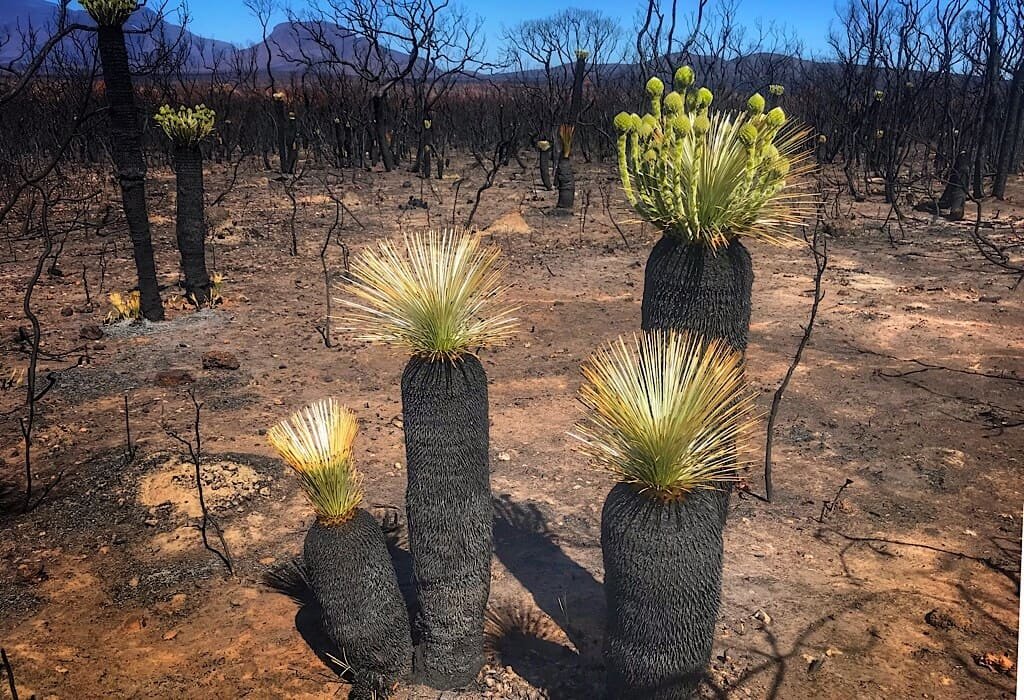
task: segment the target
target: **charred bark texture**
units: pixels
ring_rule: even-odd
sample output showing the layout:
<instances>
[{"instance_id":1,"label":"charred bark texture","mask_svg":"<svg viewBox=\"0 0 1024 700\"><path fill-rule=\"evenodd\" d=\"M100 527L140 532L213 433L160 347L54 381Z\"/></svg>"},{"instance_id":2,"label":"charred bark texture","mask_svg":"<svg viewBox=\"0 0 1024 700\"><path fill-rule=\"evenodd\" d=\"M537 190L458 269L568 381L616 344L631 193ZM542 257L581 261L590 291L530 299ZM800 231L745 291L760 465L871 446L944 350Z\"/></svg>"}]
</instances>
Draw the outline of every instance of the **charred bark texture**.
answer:
<instances>
[{"instance_id":1,"label":"charred bark texture","mask_svg":"<svg viewBox=\"0 0 1024 700\"><path fill-rule=\"evenodd\" d=\"M613 487L603 507L601 540L604 563L607 619L604 653L609 698L634 698L646 700L678 700L692 697L710 660L720 599L723 547L723 529L713 492L697 491L681 502L661 503L622 483Z\"/></svg>"},{"instance_id":2,"label":"charred bark texture","mask_svg":"<svg viewBox=\"0 0 1024 700\"><path fill-rule=\"evenodd\" d=\"M395 167L395 159L391 143L391 134L387 120L385 96L375 94L372 98L374 137L377 144L380 157L386 171L391 172Z\"/></svg>"},{"instance_id":3,"label":"charred bark texture","mask_svg":"<svg viewBox=\"0 0 1024 700\"><path fill-rule=\"evenodd\" d=\"M694 333L710 338L724 339L733 349L743 352L747 347L751 309L751 295L754 276L750 256L739 239L733 239L726 248L714 251L703 245L687 243L666 234L654 247L647 262L642 307L642 326L644 330L660 329Z\"/></svg>"},{"instance_id":4,"label":"charred bark texture","mask_svg":"<svg viewBox=\"0 0 1024 700\"><path fill-rule=\"evenodd\" d=\"M137 273L142 316L156 322L165 318L158 286L146 199L145 181L147 168L142 146L133 86L123 30L120 26L100 26L97 32L98 47L102 64L109 115L111 138L111 155L117 172L126 220L129 231Z\"/></svg>"},{"instance_id":5,"label":"charred bark texture","mask_svg":"<svg viewBox=\"0 0 1024 700\"><path fill-rule=\"evenodd\" d=\"M488 460L489 438L487 377L478 359L469 356L455 361L412 358L401 377L408 478L406 497L410 548L413 560L420 611L413 627L417 643L414 663L417 680L438 689L455 689L472 683L483 664L483 617L489 594L492 551L492 515Z\"/></svg>"},{"instance_id":6,"label":"charred bark texture","mask_svg":"<svg viewBox=\"0 0 1024 700\"><path fill-rule=\"evenodd\" d=\"M175 145L175 159L177 190L177 214L176 233L186 294L199 306L209 301L211 281L206 267L205 244L207 230L204 209L203 157L199 145Z\"/></svg>"},{"instance_id":7,"label":"charred bark texture","mask_svg":"<svg viewBox=\"0 0 1024 700\"><path fill-rule=\"evenodd\" d=\"M327 527L317 522L307 532L304 548L304 560L311 587L322 609L324 629L339 649L339 659L351 667L354 678L350 698L365 700L389 697L395 685L411 673L412 647L408 615L381 528L375 518L358 508L353 517L340 525Z\"/></svg>"},{"instance_id":8,"label":"charred bark texture","mask_svg":"<svg viewBox=\"0 0 1024 700\"><path fill-rule=\"evenodd\" d=\"M552 188L551 169L552 159L552 154L550 146L545 149L539 149L539 167L542 184L545 190L550 191Z\"/></svg>"},{"instance_id":9,"label":"charred bark texture","mask_svg":"<svg viewBox=\"0 0 1024 700\"><path fill-rule=\"evenodd\" d=\"M575 182L571 159L569 156L564 156L559 159L556 169L555 182L558 192L558 196L556 208L572 211L574 204L575 186Z\"/></svg>"}]
</instances>

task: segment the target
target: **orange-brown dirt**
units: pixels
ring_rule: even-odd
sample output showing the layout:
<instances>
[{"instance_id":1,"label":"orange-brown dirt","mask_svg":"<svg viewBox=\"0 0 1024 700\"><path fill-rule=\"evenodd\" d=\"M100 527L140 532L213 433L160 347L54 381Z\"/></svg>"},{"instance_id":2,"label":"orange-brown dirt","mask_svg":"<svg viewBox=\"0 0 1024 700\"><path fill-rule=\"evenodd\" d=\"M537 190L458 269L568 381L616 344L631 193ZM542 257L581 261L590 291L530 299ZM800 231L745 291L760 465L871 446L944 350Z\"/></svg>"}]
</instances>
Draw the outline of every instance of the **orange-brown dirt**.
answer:
<instances>
[{"instance_id":1,"label":"orange-brown dirt","mask_svg":"<svg viewBox=\"0 0 1024 700\"><path fill-rule=\"evenodd\" d=\"M366 478L367 502L396 534L396 562L407 581L409 559L400 546L405 472L398 382L404 354L354 342L338 331L327 349L318 331L326 311L319 250L336 209L312 170L299 183L298 257L288 256L290 207L280 184L264 173L248 173L211 213L212 265L226 277L223 305L199 312L172 307L164 324L108 327L100 340L79 340L80 327L103 322L106 291L131 287L133 271L124 234L108 254L103 296L99 297L99 238L68 240L59 262L66 277L43 276L33 298L47 353L87 348L87 362L43 360L40 375L59 370L56 386L42 400L32 444L38 493L51 490L29 515L16 514L22 486L21 388L0 394L7 417L0 427L6 514L0 522L0 634L23 698L325 698L346 693L291 568L311 516L294 480L272 455L262 431L308 401L333 394L358 411L362 424L356 455ZM743 698L1010 698L1015 685L1024 434L1024 292L978 255L968 227L908 209L904 233L882 229L887 207L876 198L855 206L844 200L832 221L824 299L809 347L781 405L775 438L775 503L734 495L727 532L723 600L707 695ZM552 216L553 198L513 165L486 191L474 225L503 251L523 328L512 345L482 354L491 382L492 479L497 507L490 632L494 662L468 697L577 698L598 696L603 605L599 517L610 479L589 467L566 436L580 412L575 400L579 364L597 344L638 327L644 263L656 235L627 211L609 166L582 166L575 216ZM813 266L804 244L751 245L756 274L748 374L765 410L791 359L810 307ZM408 173L349 173L335 189L360 224L346 213L339 237L353 254L385 235L466 217L481 173L467 166L458 191L452 177L426 185ZM33 241L13 243L0 266L3 362L23 368L21 297L40 247ZM164 427L190 437L190 386L202 403L203 477L209 508L223 527L235 574L201 546L191 463ZM151 187L155 242L163 284L176 284L172 174L156 170ZM1018 181L1010 203L985 203L983 233L998 237L1021 223L1024 191ZM204 369L201 357L212 349L235 354L240 369ZM136 457L126 465L123 396L128 395ZM328 264L343 296L343 251L332 244ZM217 165L207 177L211 199L229 179ZM764 491L759 465L745 473L751 492ZM88 309L80 271L84 264L96 307ZM440 695L415 687L400 694L421 699ZM604 192L626 241L608 218ZM755 463L762 457L763 434L750 454ZM404 207L412 195L430 208Z\"/></svg>"}]
</instances>

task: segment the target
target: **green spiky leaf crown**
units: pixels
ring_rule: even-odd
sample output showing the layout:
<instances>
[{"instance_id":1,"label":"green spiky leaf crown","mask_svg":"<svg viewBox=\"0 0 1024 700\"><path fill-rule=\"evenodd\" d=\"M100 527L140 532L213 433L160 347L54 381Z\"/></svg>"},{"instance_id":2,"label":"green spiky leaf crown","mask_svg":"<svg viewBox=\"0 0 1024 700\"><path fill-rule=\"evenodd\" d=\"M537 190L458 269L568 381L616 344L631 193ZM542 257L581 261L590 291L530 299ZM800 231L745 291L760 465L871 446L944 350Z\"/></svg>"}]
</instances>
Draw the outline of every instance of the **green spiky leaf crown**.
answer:
<instances>
[{"instance_id":1,"label":"green spiky leaf crown","mask_svg":"<svg viewBox=\"0 0 1024 700\"><path fill-rule=\"evenodd\" d=\"M757 93L749 99L746 113L710 112L714 95L706 86L694 89L695 77L692 69L685 65L675 72L674 91L664 95L665 84L655 76L645 84L651 110L643 116L621 112L615 118L620 178L628 201L642 217L660 227L667 234L717 249L739 235L775 240L788 236L790 227L805 220L813 210L813 201L794 187L810 168L806 131L788 125L784 111L778 106L766 112L765 99Z\"/></svg>"},{"instance_id":2,"label":"green spiky leaf crown","mask_svg":"<svg viewBox=\"0 0 1024 700\"><path fill-rule=\"evenodd\" d=\"M598 349L583 366L584 382L580 390L580 401L588 412L573 435L596 465L611 472L621 482L630 483L653 498L664 501L681 499L696 490L716 488L724 481L737 479L737 451L752 424L753 396L744 388L742 355L720 340L708 342L698 336L657 331L618 339Z\"/></svg>"}]
</instances>

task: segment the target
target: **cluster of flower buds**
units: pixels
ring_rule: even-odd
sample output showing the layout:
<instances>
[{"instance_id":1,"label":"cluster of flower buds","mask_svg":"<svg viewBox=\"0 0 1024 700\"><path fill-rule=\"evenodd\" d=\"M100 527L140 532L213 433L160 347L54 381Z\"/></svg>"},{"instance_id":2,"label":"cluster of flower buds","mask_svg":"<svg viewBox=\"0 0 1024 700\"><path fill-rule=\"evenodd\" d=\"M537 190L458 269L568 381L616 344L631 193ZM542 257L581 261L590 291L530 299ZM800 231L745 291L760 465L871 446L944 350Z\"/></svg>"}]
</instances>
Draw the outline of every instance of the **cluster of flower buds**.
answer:
<instances>
[{"instance_id":1,"label":"cluster of flower buds","mask_svg":"<svg viewBox=\"0 0 1024 700\"><path fill-rule=\"evenodd\" d=\"M191 146L196 145L213 131L215 120L215 112L201 104L195 107L179 107L176 111L168 105L162 106L153 118L172 141L178 144Z\"/></svg>"},{"instance_id":2,"label":"cluster of flower buds","mask_svg":"<svg viewBox=\"0 0 1024 700\"><path fill-rule=\"evenodd\" d=\"M80 4L98 25L115 27L123 25L135 10L139 8L139 3L134 0L81 0Z\"/></svg>"},{"instance_id":3,"label":"cluster of flower buds","mask_svg":"<svg viewBox=\"0 0 1024 700\"><path fill-rule=\"evenodd\" d=\"M791 164L773 143L788 119L780 106L767 110L766 99L759 93L748 98L746 112L733 115L722 112L711 115L709 109L715 95L706 87L694 88L695 78L692 68L683 65L674 75L674 89L666 95L663 81L653 76L645 85L651 108L644 116L622 112L613 119L618 135L618 160L621 179L626 197L643 217L670 230L684 230L687 236L698 235L706 202L700 202L698 192L708 178L718 178L719 174L708 171L726 161L737 170L737 179L729 186L743 191L738 195L751 201L767 201L784 186ZM772 95L781 95L781 86L772 86ZM729 181L729 176L722 174L722 182Z\"/></svg>"}]
</instances>

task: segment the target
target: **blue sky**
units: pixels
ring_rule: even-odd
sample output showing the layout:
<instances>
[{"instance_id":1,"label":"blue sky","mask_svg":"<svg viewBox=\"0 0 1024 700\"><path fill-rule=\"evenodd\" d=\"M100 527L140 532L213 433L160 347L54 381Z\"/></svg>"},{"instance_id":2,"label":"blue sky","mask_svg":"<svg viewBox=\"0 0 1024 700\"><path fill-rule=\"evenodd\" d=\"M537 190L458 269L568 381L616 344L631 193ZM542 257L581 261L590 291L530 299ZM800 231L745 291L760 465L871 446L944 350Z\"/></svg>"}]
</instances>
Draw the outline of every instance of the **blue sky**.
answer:
<instances>
[{"instance_id":1,"label":"blue sky","mask_svg":"<svg viewBox=\"0 0 1024 700\"><path fill-rule=\"evenodd\" d=\"M646 0L579 0L575 2L553 2L546 0L461 0L461 4L484 18L488 53L495 55L499 48L499 39L502 27L512 25L522 20L540 18L572 6L594 9L619 20L627 30L633 27L634 18L642 7L646 8ZM808 51L819 52L825 50L829 25L835 15L835 0L738 0L737 19L751 31L758 22L773 22L787 26L799 37ZM199 34L240 44L248 44L259 38L259 26L244 7L242 0L190 0L191 30ZM680 0L680 13L690 13L696 6L696 0ZM719 0L710 0L708 8L713 8ZM284 13L280 13L275 22L284 20Z\"/></svg>"}]
</instances>

